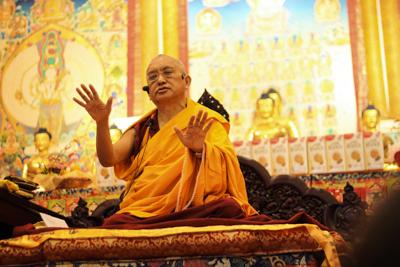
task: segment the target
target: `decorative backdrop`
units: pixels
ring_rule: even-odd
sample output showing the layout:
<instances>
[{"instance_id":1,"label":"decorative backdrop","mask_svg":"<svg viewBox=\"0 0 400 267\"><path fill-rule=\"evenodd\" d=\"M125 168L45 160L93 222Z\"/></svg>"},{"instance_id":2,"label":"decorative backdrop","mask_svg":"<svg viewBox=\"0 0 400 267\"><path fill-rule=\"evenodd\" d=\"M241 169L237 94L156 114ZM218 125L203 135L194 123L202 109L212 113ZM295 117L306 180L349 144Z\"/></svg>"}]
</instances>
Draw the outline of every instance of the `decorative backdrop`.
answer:
<instances>
[{"instance_id":1,"label":"decorative backdrop","mask_svg":"<svg viewBox=\"0 0 400 267\"><path fill-rule=\"evenodd\" d=\"M0 6L0 55L1 77L0 90L1 94L0 109L0 175L21 174L23 159L36 152L33 146L33 134L38 127L47 127L53 136L52 150L64 152L73 157L72 161L78 162L80 171L94 173L94 125L84 111L71 100L76 88L82 83L92 83L99 91L104 99L112 94L114 99L112 117L126 117L127 101L126 96L127 56L127 2L123 0L48 0L44 1L34 0L3 0Z\"/></svg>"},{"instance_id":2,"label":"decorative backdrop","mask_svg":"<svg viewBox=\"0 0 400 267\"><path fill-rule=\"evenodd\" d=\"M193 79L192 94L196 99L205 87L220 100L232 115L232 134L235 139L244 139L244 129L250 128L256 99L271 86L277 89L283 97L283 114L297 124L301 136L336 134L357 131L357 113L349 30L347 5L345 0L306 0L302 1L290 0L278 0L264 1L244 0L234 1L194 0L189 2L189 54L190 70Z\"/></svg>"}]
</instances>

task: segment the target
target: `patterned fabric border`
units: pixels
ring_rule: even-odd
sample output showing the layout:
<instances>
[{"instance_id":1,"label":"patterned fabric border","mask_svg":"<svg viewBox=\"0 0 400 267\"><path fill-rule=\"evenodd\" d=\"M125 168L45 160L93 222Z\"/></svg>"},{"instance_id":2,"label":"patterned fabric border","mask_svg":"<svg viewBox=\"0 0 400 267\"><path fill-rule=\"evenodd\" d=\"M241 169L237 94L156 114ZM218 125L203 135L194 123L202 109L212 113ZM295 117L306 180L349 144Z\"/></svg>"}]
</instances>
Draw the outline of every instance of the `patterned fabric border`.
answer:
<instances>
[{"instance_id":1,"label":"patterned fabric border","mask_svg":"<svg viewBox=\"0 0 400 267\"><path fill-rule=\"evenodd\" d=\"M139 267L169 267L186 266L209 267L238 266L253 266L274 267L278 266L285 267L315 267L320 265L312 253L301 253L297 254L286 254L266 256L240 257L221 256L211 257L178 258L156 259L141 261L125 261L121 260L115 261L99 261L55 262L49 262L43 266L68 266L79 267L88 266L88 264L99 266L120 267L130 267L134 266Z\"/></svg>"},{"instance_id":2,"label":"patterned fabric border","mask_svg":"<svg viewBox=\"0 0 400 267\"><path fill-rule=\"evenodd\" d=\"M316 225L303 224L299 225L274 225L254 226L250 225L232 226L186 227L181 227L147 230L117 230L95 229L70 229L47 232L35 235L31 235L0 241L0 264L26 264L34 262L56 261L102 260L147 259L170 257L212 256L224 255L237 256L273 255L287 253L318 252L324 251L330 266L335 266L338 261L334 238L326 231L321 231Z\"/></svg>"}]
</instances>

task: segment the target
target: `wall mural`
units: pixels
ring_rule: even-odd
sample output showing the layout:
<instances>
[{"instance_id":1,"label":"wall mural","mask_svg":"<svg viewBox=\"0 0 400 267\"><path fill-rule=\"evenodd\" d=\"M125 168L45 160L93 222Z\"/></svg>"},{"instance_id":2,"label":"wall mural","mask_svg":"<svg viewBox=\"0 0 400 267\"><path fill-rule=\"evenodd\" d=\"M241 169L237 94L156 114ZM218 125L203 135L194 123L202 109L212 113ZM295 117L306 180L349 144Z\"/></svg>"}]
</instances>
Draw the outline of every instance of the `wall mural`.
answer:
<instances>
[{"instance_id":1,"label":"wall mural","mask_svg":"<svg viewBox=\"0 0 400 267\"><path fill-rule=\"evenodd\" d=\"M301 136L337 134L357 131L357 124L355 91L354 86L346 0L239 0L191 0L189 4L189 53L190 71L193 79L191 95L196 99L200 94L206 88L223 103L230 113L232 127L231 134L236 140L245 138L246 129L251 127L256 100L271 87L275 88L283 98L282 112L284 116L295 123Z\"/></svg>"},{"instance_id":2,"label":"wall mural","mask_svg":"<svg viewBox=\"0 0 400 267\"><path fill-rule=\"evenodd\" d=\"M121 0L21 0L17 1L3 0L0 4L0 62L1 70L0 97L0 175L21 175L24 160L36 152L33 142L33 133L40 127L46 128L53 134L51 150L63 153L69 157L69 163L77 170L95 175L95 163L93 159L95 152L94 142L95 126L85 112L71 100L77 86L82 83L91 83L97 88L103 98L113 95L113 108L112 117L124 117L127 113L126 95L127 1Z\"/></svg>"}]
</instances>

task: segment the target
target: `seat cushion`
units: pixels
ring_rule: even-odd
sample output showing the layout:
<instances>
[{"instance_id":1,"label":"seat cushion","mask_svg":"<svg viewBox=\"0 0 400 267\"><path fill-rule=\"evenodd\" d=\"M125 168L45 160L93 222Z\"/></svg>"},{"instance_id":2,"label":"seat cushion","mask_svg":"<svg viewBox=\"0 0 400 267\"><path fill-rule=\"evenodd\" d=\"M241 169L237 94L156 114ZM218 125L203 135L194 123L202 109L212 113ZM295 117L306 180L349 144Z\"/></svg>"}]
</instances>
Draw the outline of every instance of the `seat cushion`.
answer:
<instances>
[{"instance_id":1,"label":"seat cushion","mask_svg":"<svg viewBox=\"0 0 400 267\"><path fill-rule=\"evenodd\" d=\"M149 259L171 257L226 255L235 256L258 255L268 255L288 253L313 252L324 252L327 260L331 266L338 266L338 254L335 244L341 246L342 238L322 230L318 226L310 224L278 224L276 225L245 225L194 227L175 227L159 229L130 230L108 229L63 229L31 235L26 235L15 238L0 241L0 264L24 264L36 262L58 261L67 260L71 261L78 260L102 260Z\"/></svg>"}]
</instances>

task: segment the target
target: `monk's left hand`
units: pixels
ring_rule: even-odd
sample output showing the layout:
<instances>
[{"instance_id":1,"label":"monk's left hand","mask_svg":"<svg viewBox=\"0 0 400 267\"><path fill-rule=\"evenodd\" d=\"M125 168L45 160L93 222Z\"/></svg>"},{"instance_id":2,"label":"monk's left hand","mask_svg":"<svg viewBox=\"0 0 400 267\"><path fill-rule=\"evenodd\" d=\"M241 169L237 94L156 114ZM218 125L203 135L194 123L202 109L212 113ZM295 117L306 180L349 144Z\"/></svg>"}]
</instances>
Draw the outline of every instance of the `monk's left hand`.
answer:
<instances>
[{"instance_id":1,"label":"monk's left hand","mask_svg":"<svg viewBox=\"0 0 400 267\"><path fill-rule=\"evenodd\" d=\"M213 120L212 120L206 124L208 114L207 112L199 111L197 115L190 118L187 128L182 131L176 127L174 129L178 137L183 144L192 151L197 153L201 153L203 149L203 145L205 140L206 135L212 124Z\"/></svg>"}]
</instances>

